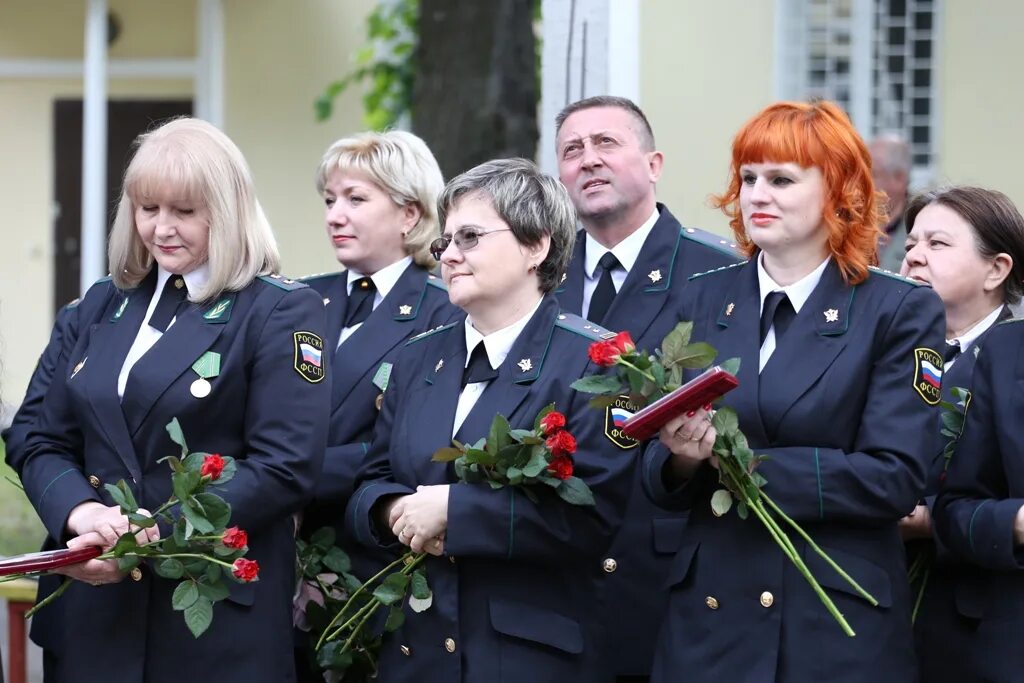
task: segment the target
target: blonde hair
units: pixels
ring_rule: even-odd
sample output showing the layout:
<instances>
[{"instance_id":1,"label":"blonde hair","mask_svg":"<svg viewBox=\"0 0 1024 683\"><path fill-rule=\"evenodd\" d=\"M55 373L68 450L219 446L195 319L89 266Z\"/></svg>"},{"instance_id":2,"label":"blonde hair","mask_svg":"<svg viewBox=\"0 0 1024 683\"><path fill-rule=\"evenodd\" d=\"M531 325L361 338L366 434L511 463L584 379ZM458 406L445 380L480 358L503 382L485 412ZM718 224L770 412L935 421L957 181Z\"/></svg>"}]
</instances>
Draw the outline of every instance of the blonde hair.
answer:
<instances>
[{"instance_id":1,"label":"blonde hair","mask_svg":"<svg viewBox=\"0 0 1024 683\"><path fill-rule=\"evenodd\" d=\"M240 150L224 133L205 121L179 117L136 139L137 149L125 172L120 199L109 239L108 256L114 285L123 289L136 287L152 269L154 259L139 236L133 216L142 199L173 192L175 197L204 206L209 214L208 251L209 279L205 286L190 296L193 301L209 301L228 291L242 290L257 276L279 270L280 257L272 230L256 197L250 170Z\"/></svg>"},{"instance_id":2,"label":"blonde hair","mask_svg":"<svg viewBox=\"0 0 1024 683\"><path fill-rule=\"evenodd\" d=\"M419 265L429 269L437 264L430 254L429 245L440 234L436 203L444 184L443 177L437 162L426 143L414 134L402 131L388 131L383 133L369 132L336 140L325 153L317 171L316 184L318 192L323 193L330 176L335 170L359 172L366 175L386 193L398 207L414 204L420 209L420 220L404 236L405 251Z\"/></svg>"}]
</instances>

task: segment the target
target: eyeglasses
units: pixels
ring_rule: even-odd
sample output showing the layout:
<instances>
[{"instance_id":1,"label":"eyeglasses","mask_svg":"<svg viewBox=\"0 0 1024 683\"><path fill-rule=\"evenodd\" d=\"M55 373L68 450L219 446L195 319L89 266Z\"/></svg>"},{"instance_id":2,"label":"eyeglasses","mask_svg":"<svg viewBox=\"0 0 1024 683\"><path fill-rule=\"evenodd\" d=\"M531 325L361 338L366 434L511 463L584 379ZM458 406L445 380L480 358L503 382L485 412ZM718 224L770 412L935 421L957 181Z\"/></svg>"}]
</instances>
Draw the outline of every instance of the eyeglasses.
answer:
<instances>
[{"instance_id":1,"label":"eyeglasses","mask_svg":"<svg viewBox=\"0 0 1024 683\"><path fill-rule=\"evenodd\" d=\"M510 231L510 228L485 231L471 227L465 227L456 231L453 236L442 235L434 240L430 243L430 252L434 259L440 261L443 253L453 241L458 249L464 252L472 249L476 247L479 241L480 237L498 232L506 231Z\"/></svg>"}]
</instances>

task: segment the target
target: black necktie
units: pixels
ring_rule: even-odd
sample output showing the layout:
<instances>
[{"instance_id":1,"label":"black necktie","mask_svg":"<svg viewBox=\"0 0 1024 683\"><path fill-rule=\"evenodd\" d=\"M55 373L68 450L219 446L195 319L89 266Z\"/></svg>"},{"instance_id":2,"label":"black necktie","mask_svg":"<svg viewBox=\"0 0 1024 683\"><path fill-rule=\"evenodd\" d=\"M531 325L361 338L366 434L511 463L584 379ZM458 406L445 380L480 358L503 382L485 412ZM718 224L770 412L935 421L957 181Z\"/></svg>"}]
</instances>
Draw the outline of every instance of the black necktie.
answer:
<instances>
[{"instance_id":1,"label":"black necktie","mask_svg":"<svg viewBox=\"0 0 1024 683\"><path fill-rule=\"evenodd\" d=\"M787 295L781 291L772 291L766 298L763 306L760 324L760 337L762 346L769 330L774 323L776 347L785 333L796 314Z\"/></svg>"},{"instance_id":2,"label":"black necktie","mask_svg":"<svg viewBox=\"0 0 1024 683\"><path fill-rule=\"evenodd\" d=\"M188 291L182 276L173 274L166 282L157 304L148 323L151 327L161 332L165 332L187 299Z\"/></svg>"},{"instance_id":3,"label":"black necktie","mask_svg":"<svg viewBox=\"0 0 1024 683\"><path fill-rule=\"evenodd\" d=\"M958 357L962 351L958 341L954 340L953 342L947 342L946 349L943 357L944 359L944 363L949 363Z\"/></svg>"},{"instance_id":4,"label":"black necktie","mask_svg":"<svg viewBox=\"0 0 1024 683\"><path fill-rule=\"evenodd\" d=\"M472 383L490 381L494 379L498 376L498 371L492 368L486 350L485 345L482 341L477 343L470 356L469 362L463 373L462 385L465 386Z\"/></svg>"},{"instance_id":5,"label":"black necktie","mask_svg":"<svg viewBox=\"0 0 1024 683\"><path fill-rule=\"evenodd\" d=\"M371 277L362 277L353 282L347 305L344 327L348 328L365 321L373 309L373 303L376 292L376 288Z\"/></svg>"},{"instance_id":6,"label":"black necktie","mask_svg":"<svg viewBox=\"0 0 1024 683\"><path fill-rule=\"evenodd\" d=\"M620 263L613 253L608 251L600 259L598 265L602 270L599 281L594 291L591 299L587 318L592 322L601 324L615 297L616 292L611 273L616 268L620 267Z\"/></svg>"}]
</instances>

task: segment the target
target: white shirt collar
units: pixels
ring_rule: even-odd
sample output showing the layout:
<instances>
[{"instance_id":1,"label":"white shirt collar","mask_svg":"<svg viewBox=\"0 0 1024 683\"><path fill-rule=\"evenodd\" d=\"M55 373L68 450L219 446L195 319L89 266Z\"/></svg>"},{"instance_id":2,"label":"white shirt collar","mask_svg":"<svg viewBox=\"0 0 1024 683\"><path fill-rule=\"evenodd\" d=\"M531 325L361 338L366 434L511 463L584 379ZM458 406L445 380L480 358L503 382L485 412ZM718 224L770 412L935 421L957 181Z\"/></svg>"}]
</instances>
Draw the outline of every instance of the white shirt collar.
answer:
<instances>
[{"instance_id":1,"label":"white shirt collar","mask_svg":"<svg viewBox=\"0 0 1024 683\"><path fill-rule=\"evenodd\" d=\"M402 259L383 268L370 277L381 299L385 298L407 268L412 262L412 256L407 256ZM353 269L347 269L347 290L350 295L353 283L366 275Z\"/></svg>"},{"instance_id":2,"label":"white shirt collar","mask_svg":"<svg viewBox=\"0 0 1024 683\"><path fill-rule=\"evenodd\" d=\"M182 275L185 282L187 291L194 296L196 292L203 288L209 280L210 275L208 261L188 273ZM154 298L158 298L161 294L165 285L172 275L170 272L158 266L158 277L154 294Z\"/></svg>"},{"instance_id":3,"label":"white shirt collar","mask_svg":"<svg viewBox=\"0 0 1024 683\"><path fill-rule=\"evenodd\" d=\"M953 339L947 340L947 344L958 342L961 352L969 348L972 343L982 334L997 321L1004 305L1000 304L987 316L973 326L963 334Z\"/></svg>"},{"instance_id":4,"label":"white shirt collar","mask_svg":"<svg viewBox=\"0 0 1024 683\"><path fill-rule=\"evenodd\" d=\"M464 326L467 354L466 365L468 368L469 358L472 351L481 340L484 344L492 369L498 369L505 360L516 340L538 309L543 301L542 297L528 313L510 325L485 336L480 333L472 324L471 318L467 316Z\"/></svg>"},{"instance_id":5,"label":"white shirt collar","mask_svg":"<svg viewBox=\"0 0 1024 683\"><path fill-rule=\"evenodd\" d=\"M606 252L611 251L627 273L632 269L649 234L660 216L656 207L653 214L633 233L609 250L599 243L587 232L585 239L585 261L584 266L586 277L593 279L600 259Z\"/></svg>"},{"instance_id":6,"label":"white shirt collar","mask_svg":"<svg viewBox=\"0 0 1024 683\"><path fill-rule=\"evenodd\" d=\"M759 252L757 260L757 270L760 293L761 310L763 310L764 302L768 294L774 291L781 291L785 292L795 312L798 313L809 298L818 284L825 269L831 258L829 255L816 269L793 284L784 287L775 282L766 271L763 265L764 252Z\"/></svg>"}]
</instances>

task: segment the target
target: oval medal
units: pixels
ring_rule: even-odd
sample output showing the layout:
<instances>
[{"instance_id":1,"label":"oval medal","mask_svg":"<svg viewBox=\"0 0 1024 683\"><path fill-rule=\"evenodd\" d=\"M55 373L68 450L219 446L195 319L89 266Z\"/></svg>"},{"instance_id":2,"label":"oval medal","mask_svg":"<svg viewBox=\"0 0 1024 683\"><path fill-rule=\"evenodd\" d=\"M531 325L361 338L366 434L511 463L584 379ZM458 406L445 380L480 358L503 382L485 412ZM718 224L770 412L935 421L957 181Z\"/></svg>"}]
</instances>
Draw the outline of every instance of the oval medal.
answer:
<instances>
[{"instance_id":1,"label":"oval medal","mask_svg":"<svg viewBox=\"0 0 1024 683\"><path fill-rule=\"evenodd\" d=\"M197 398L204 398L210 394L212 388L210 383L204 378L199 378L192 383L190 387L190 391L193 396Z\"/></svg>"}]
</instances>

